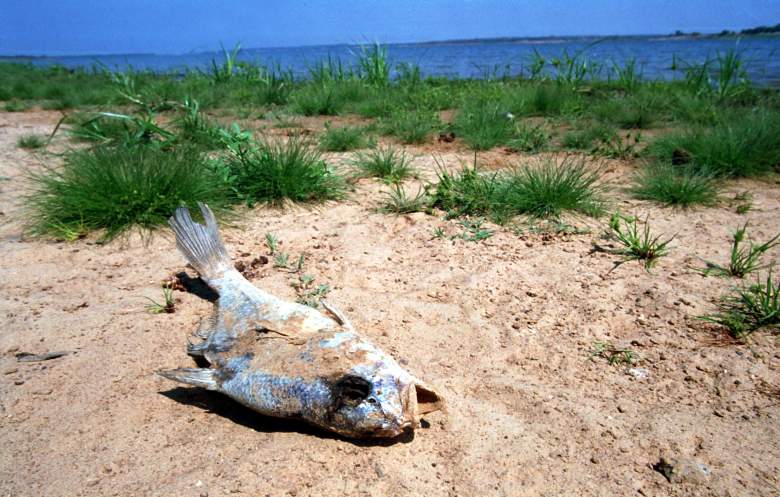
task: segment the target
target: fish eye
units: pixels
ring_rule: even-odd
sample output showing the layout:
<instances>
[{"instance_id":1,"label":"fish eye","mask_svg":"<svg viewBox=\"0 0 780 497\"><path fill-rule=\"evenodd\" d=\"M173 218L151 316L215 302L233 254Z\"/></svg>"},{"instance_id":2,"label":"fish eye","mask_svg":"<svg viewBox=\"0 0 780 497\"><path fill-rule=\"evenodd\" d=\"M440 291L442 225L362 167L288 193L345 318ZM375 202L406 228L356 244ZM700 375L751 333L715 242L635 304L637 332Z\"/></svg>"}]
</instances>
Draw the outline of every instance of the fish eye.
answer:
<instances>
[{"instance_id":1,"label":"fish eye","mask_svg":"<svg viewBox=\"0 0 780 497\"><path fill-rule=\"evenodd\" d=\"M369 397L367 400L368 403L376 405L378 403L376 399L372 397Z\"/></svg>"},{"instance_id":2,"label":"fish eye","mask_svg":"<svg viewBox=\"0 0 780 497\"><path fill-rule=\"evenodd\" d=\"M358 404L362 401L367 398L370 392L371 384L363 378L356 376L345 376L340 379L336 385L336 394L343 404L354 406Z\"/></svg>"}]
</instances>

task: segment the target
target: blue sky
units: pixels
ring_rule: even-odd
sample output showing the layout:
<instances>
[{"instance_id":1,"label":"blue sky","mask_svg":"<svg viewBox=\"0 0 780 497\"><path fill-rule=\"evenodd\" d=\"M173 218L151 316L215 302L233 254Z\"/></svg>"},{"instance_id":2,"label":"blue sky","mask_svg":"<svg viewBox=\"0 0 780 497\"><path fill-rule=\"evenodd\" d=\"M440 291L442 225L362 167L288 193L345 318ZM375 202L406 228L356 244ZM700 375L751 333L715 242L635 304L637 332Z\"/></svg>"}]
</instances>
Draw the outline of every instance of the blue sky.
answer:
<instances>
[{"instance_id":1,"label":"blue sky","mask_svg":"<svg viewBox=\"0 0 780 497\"><path fill-rule=\"evenodd\" d=\"M347 43L378 41L385 43L463 38L513 36L640 34L668 33L677 30L710 32L725 29L737 29L780 22L780 0L550 0L546 1L470 0L307 0L300 1L218 0L0 0L0 54L53 55L127 53L182 53L218 49L220 41L229 47L240 41L245 48Z\"/></svg>"}]
</instances>

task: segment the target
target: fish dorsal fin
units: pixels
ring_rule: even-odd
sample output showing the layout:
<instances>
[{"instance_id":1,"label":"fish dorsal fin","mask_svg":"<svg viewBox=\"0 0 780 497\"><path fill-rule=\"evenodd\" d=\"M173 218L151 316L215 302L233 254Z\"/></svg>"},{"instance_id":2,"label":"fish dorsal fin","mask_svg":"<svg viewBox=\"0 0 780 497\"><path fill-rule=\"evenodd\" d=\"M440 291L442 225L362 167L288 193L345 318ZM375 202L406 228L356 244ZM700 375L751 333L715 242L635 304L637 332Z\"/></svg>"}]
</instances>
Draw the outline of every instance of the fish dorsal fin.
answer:
<instances>
[{"instance_id":1,"label":"fish dorsal fin","mask_svg":"<svg viewBox=\"0 0 780 497\"><path fill-rule=\"evenodd\" d=\"M232 263L220 236L217 224L213 213L207 205L198 203L205 222L205 226L195 222L192 218L189 210L185 207L179 207L168 221L175 234L177 246L190 263L207 282L221 278L227 270L232 269Z\"/></svg>"}]
</instances>

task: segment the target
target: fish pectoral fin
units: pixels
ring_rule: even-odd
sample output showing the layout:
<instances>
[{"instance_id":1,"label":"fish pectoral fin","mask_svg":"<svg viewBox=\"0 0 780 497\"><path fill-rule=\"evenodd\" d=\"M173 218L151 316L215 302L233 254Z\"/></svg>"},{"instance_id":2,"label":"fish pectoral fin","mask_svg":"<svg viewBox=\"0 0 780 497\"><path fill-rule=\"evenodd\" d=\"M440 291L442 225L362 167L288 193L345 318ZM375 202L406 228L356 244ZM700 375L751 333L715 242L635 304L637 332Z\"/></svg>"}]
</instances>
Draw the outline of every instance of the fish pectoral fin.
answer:
<instances>
[{"instance_id":1,"label":"fish pectoral fin","mask_svg":"<svg viewBox=\"0 0 780 497\"><path fill-rule=\"evenodd\" d=\"M216 370L207 368L182 368L178 369L158 371L158 374L168 379L191 385L196 386L210 390L217 390L217 383L215 377Z\"/></svg>"}]
</instances>

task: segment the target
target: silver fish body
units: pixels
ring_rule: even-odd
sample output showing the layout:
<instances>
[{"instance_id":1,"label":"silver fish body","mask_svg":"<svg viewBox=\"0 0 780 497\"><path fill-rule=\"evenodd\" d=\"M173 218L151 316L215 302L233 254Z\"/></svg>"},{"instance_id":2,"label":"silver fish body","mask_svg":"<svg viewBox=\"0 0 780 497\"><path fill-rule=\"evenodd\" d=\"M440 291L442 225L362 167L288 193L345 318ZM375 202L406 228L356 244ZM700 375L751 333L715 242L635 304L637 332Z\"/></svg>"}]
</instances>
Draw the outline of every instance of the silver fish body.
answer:
<instances>
[{"instance_id":1,"label":"silver fish body","mask_svg":"<svg viewBox=\"0 0 780 497\"><path fill-rule=\"evenodd\" d=\"M206 359L211 364L210 368L186 368L160 372L163 376L184 383L218 391L265 415L300 419L349 437L392 437L419 426L419 416L442 408L443 400L435 390L405 371L394 359L358 334L338 311L328 306L335 318L331 318L310 307L283 301L252 285L232 265L219 235L215 219L208 207L201 205L205 226L195 223L186 209L180 208L171 220L179 248L205 280L220 295L212 317L203 323L196 334L204 341L188 345L188 354Z\"/></svg>"}]
</instances>

